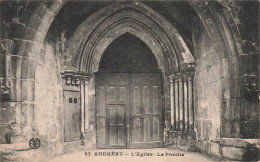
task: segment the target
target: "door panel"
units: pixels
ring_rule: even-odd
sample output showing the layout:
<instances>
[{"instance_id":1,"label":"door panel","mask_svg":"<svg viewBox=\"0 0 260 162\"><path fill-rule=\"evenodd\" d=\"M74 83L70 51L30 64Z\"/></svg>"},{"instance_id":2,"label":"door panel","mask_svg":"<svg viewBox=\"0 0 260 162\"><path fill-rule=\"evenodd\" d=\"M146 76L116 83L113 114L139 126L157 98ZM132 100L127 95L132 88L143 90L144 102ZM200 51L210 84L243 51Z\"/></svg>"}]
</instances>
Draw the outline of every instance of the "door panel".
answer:
<instances>
[{"instance_id":1,"label":"door panel","mask_svg":"<svg viewBox=\"0 0 260 162\"><path fill-rule=\"evenodd\" d=\"M97 115L96 113L97 121L97 148L144 148L161 147L163 146L162 137L162 86L160 73L138 73L133 74L121 73L100 73L96 75L96 97Z\"/></svg>"},{"instance_id":2,"label":"door panel","mask_svg":"<svg viewBox=\"0 0 260 162\"><path fill-rule=\"evenodd\" d=\"M104 117L99 116L98 118L97 116L97 146L100 148L105 148L106 146L106 140L108 140L104 137L108 136L106 134L106 118Z\"/></svg>"},{"instance_id":3,"label":"door panel","mask_svg":"<svg viewBox=\"0 0 260 162\"><path fill-rule=\"evenodd\" d=\"M111 147L125 147L126 145L126 135L125 116L125 106L123 105L109 105L108 108L107 112L109 117L107 122L109 127L110 135L109 140L110 138L110 141L108 145Z\"/></svg>"},{"instance_id":4,"label":"door panel","mask_svg":"<svg viewBox=\"0 0 260 162\"><path fill-rule=\"evenodd\" d=\"M65 132L64 141L67 142L71 141L80 140L80 123L81 125L80 116L80 93L77 91L64 91L64 108L65 126Z\"/></svg>"},{"instance_id":5,"label":"door panel","mask_svg":"<svg viewBox=\"0 0 260 162\"><path fill-rule=\"evenodd\" d=\"M103 137L106 137L106 119L105 102L105 98L106 94L105 91L105 87L104 85L100 85L98 86L97 87L97 92L96 97L99 102L96 102L96 108L97 114L96 118L97 122L97 146L102 147L100 148L105 148L106 146L106 139Z\"/></svg>"},{"instance_id":6,"label":"door panel","mask_svg":"<svg viewBox=\"0 0 260 162\"><path fill-rule=\"evenodd\" d=\"M97 122L97 131L103 134L97 134L97 148L126 148L127 136L126 123L127 125L126 115L126 111L129 106L129 78L128 74L114 73L104 73L100 74L96 74L96 100L97 114L96 112L97 121L104 119L106 123Z\"/></svg>"},{"instance_id":7,"label":"door panel","mask_svg":"<svg viewBox=\"0 0 260 162\"><path fill-rule=\"evenodd\" d=\"M155 141L159 141L160 139L160 130L159 132L160 128L159 130L160 126L159 118L157 117L153 117L153 130L154 134L153 135L153 139L151 140Z\"/></svg>"},{"instance_id":8,"label":"door panel","mask_svg":"<svg viewBox=\"0 0 260 162\"><path fill-rule=\"evenodd\" d=\"M160 91L159 93L159 87L157 86L153 86L153 90L152 95L153 95L152 98L153 96L152 102L153 100L152 104L153 114L159 114L159 108L157 108L161 105L158 105L159 95Z\"/></svg>"},{"instance_id":9,"label":"door panel","mask_svg":"<svg viewBox=\"0 0 260 162\"><path fill-rule=\"evenodd\" d=\"M137 86L136 85L133 89L133 102L132 100L133 104L133 110L134 114L140 114L140 88Z\"/></svg>"},{"instance_id":10,"label":"door panel","mask_svg":"<svg viewBox=\"0 0 260 162\"><path fill-rule=\"evenodd\" d=\"M117 88L113 86L108 86L107 89L107 103L116 103L116 98L117 100L116 96L116 92Z\"/></svg>"},{"instance_id":11,"label":"door panel","mask_svg":"<svg viewBox=\"0 0 260 162\"><path fill-rule=\"evenodd\" d=\"M149 117L147 118L148 117L144 118L146 117L142 118L144 119L143 130L144 128L144 142L149 142L150 140L150 133L151 135L150 130L150 118Z\"/></svg>"},{"instance_id":12,"label":"door panel","mask_svg":"<svg viewBox=\"0 0 260 162\"><path fill-rule=\"evenodd\" d=\"M150 95L149 86L143 86L143 102L144 114L150 114L151 113L150 108L149 97L150 97L149 93Z\"/></svg>"},{"instance_id":13,"label":"door panel","mask_svg":"<svg viewBox=\"0 0 260 162\"><path fill-rule=\"evenodd\" d=\"M99 102L96 102L97 115L100 116L106 117L105 107L106 103L105 96L106 96L105 87L104 85L99 85L101 86L98 85L96 89L97 90L96 97L98 101Z\"/></svg>"},{"instance_id":14,"label":"door panel","mask_svg":"<svg viewBox=\"0 0 260 162\"><path fill-rule=\"evenodd\" d=\"M124 103L126 100L126 94L127 90L126 92L126 87L123 87L119 86L118 96L119 94L118 102L120 103Z\"/></svg>"},{"instance_id":15,"label":"door panel","mask_svg":"<svg viewBox=\"0 0 260 162\"><path fill-rule=\"evenodd\" d=\"M162 96L162 87L161 78L160 74L156 73L133 73L131 78L132 86L131 84L133 103L133 107L134 111L130 114L132 121L130 121L131 129L132 130L130 144L130 148L144 148L161 147L163 146L162 137Z\"/></svg>"},{"instance_id":16,"label":"door panel","mask_svg":"<svg viewBox=\"0 0 260 162\"><path fill-rule=\"evenodd\" d=\"M137 142L141 141L141 121L139 117L135 117L132 121L133 125L132 126L132 142Z\"/></svg>"}]
</instances>

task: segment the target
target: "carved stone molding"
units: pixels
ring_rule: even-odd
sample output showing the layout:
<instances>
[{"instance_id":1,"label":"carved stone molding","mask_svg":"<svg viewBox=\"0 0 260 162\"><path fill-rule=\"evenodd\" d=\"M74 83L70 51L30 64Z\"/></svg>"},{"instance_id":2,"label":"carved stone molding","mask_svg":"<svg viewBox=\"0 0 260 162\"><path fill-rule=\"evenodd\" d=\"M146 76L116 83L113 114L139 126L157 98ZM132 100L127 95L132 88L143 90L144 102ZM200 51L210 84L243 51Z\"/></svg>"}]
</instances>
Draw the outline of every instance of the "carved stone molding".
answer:
<instances>
[{"instance_id":1,"label":"carved stone molding","mask_svg":"<svg viewBox=\"0 0 260 162\"><path fill-rule=\"evenodd\" d=\"M87 84L91 77L91 75L87 73L83 72L67 71L63 71L65 72L61 73L63 79L65 79L65 84L69 86L80 86L82 84Z\"/></svg>"},{"instance_id":2,"label":"carved stone molding","mask_svg":"<svg viewBox=\"0 0 260 162\"><path fill-rule=\"evenodd\" d=\"M0 89L1 95L0 100L3 101L10 101L11 99L11 80L9 79L4 78L0 78Z\"/></svg>"},{"instance_id":3,"label":"carved stone molding","mask_svg":"<svg viewBox=\"0 0 260 162\"><path fill-rule=\"evenodd\" d=\"M245 99L251 101L257 101L259 99L260 93L259 95L259 90L257 82L257 76L255 75L246 74L244 77L244 81L245 87L244 91L245 95Z\"/></svg>"}]
</instances>

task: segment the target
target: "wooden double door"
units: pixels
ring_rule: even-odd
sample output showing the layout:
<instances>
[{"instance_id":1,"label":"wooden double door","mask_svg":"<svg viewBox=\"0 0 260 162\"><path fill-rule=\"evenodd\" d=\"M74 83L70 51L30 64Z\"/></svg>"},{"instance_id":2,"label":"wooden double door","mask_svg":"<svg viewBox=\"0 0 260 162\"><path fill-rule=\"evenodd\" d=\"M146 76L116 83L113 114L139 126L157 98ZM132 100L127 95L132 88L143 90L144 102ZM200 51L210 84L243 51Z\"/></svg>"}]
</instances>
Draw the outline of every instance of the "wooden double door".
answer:
<instances>
[{"instance_id":1,"label":"wooden double door","mask_svg":"<svg viewBox=\"0 0 260 162\"><path fill-rule=\"evenodd\" d=\"M96 104L97 136L97 148L148 148L161 147L163 146L162 135L163 131L162 124L162 90L161 73L98 73L96 76Z\"/></svg>"}]
</instances>

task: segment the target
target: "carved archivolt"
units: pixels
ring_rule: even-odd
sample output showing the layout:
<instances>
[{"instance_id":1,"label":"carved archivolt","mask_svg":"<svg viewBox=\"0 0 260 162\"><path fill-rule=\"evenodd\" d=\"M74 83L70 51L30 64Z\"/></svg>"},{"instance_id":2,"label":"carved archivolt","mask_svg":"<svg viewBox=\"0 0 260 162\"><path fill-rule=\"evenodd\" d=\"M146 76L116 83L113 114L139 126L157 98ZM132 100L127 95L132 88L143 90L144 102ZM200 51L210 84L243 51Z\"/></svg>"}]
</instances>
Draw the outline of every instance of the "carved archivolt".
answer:
<instances>
[{"instance_id":1,"label":"carved archivolt","mask_svg":"<svg viewBox=\"0 0 260 162\"><path fill-rule=\"evenodd\" d=\"M144 41L154 54L163 73L170 73L173 71L182 71L186 68L188 64L194 63L194 58L181 36L174 26L156 12L141 3L126 2L128 3L115 4L104 8L96 12L82 23L76 30L71 38L67 43L67 52L74 57L71 63L72 66L76 66L76 69L80 71L85 71L90 74L96 72L97 72L100 59L104 51L111 42L121 35L127 32L132 34Z\"/></svg>"}]
</instances>

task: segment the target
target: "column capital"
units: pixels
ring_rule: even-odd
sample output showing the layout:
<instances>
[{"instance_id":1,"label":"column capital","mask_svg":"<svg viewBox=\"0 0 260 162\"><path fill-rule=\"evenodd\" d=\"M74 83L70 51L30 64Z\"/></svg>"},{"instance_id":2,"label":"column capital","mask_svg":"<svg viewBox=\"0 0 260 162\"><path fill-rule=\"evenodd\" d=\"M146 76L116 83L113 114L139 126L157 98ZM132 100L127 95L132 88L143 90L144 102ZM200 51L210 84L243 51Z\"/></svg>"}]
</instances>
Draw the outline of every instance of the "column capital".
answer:
<instances>
[{"instance_id":1,"label":"column capital","mask_svg":"<svg viewBox=\"0 0 260 162\"><path fill-rule=\"evenodd\" d=\"M89 82L91 78L91 75L87 73L84 73L82 76L82 83L83 81L84 85L87 85Z\"/></svg>"},{"instance_id":2,"label":"column capital","mask_svg":"<svg viewBox=\"0 0 260 162\"><path fill-rule=\"evenodd\" d=\"M89 84L88 83L91 77L91 75L87 73L78 71L77 72L75 71L69 70L67 71L63 71L65 72L61 73L62 78L66 79L65 80L65 84L68 85L77 86L83 83L85 84Z\"/></svg>"},{"instance_id":3,"label":"column capital","mask_svg":"<svg viewBox=\"0 0 260 162\"><path fill-rule=\"evenodd\" d=\"M194 72L192 71L185 71L183 72L174 72L168 75L168 76L171 82L172 81L175 79L182 79L191 78L194 74Z\"/></svg>"},{"instance_id":4,"label":"column capital","mask_svg":"<svg viewBox=\"0 0 260 162\"><path fill-rule=\"evenodd\" d=\"M176 77L176 75L175 74L172 74L168 75L170 82L171 83L173 83Z\"/></svg>"},{"instance_id":5,"label":"column capital","mask_svg":"<svg viewBox=\"0 0 260 162\"><path fill-rule=\"evenodd\" d=\"M168 74L168 77L171 78L175 78L176 76L176 72L172 72Z\"/></svg>"},{"instance_id":6,"label":"column capital","mask_svg":"<svg viewBox=\"0 0 260 162\"><path fill-rule=\"evenodd\" d=\"M182 79L185 74L186 73L177 72L179 73L173 73L168 76L171 82L171 79L173 81L175 79Z\"/></svg>"},{"instance_id":7,"label":"column capital","mask_svg":"<svg viewBox=\"0 0 260 162\"><path fill-rule=\"evenodd\" d=\"M188 74L187 72L187 76L188 80L192 80L194 75L194 72L189 72Z\"/></svg>"},{"instance_id":8,"label":"column capital","mask_svg":"<svg viewBox=\"0 0 260 162\"><path fill-rule=\"evenodd\" d=\"M183 79L185 75L185 73L181 73L183 72L175 74L177 75L178 79Z\"/></svg>"},{"instance_id":9,"label":"column capital","mask_svg":"<svg viewBox=\"0 0 260 162\"><path fill-rule=\"evenodd\" d=\"M183 73L183 78L186 82L188 79L189 75L185 73L184 75Z\"/></svg>"},{"instance_id":10,"label":"column capital","mask_svg":"<svg viewBox=\"0 0 260 162\"><path fill-rule=\"evenodd\" d=\"M186 72L186 75L188 76L192 76L196 73L194 72Z\"/></svg>"}]
</instances>

